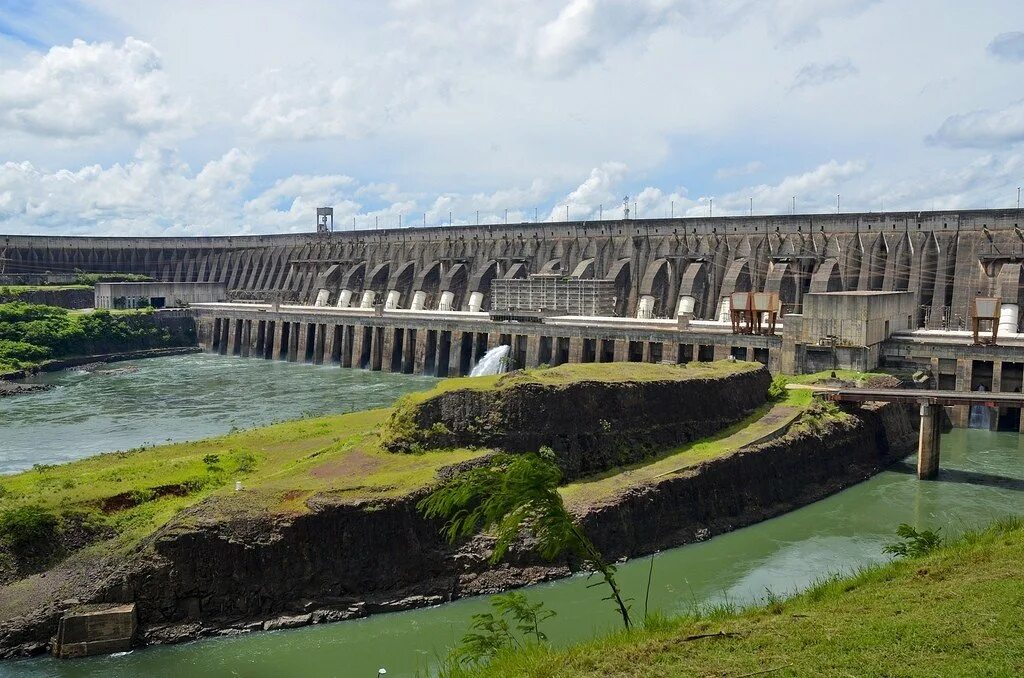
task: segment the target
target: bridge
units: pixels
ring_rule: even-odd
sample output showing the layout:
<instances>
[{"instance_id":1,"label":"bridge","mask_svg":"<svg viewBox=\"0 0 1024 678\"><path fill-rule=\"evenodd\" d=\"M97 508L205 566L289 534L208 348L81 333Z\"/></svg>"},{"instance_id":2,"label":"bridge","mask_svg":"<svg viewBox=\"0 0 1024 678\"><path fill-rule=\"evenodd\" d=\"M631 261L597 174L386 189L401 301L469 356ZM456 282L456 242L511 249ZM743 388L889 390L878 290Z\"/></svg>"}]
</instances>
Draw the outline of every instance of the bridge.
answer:
<instances>
[{"instance_id":1,"label":"bridge","mask_svg":"<svg viewBox=\"0 0 1024 678\"><path fill-rule=\"evenodd\" d=\"M934 479L938 472L940 456L940 435L942 423L942 407L959 405L993 407L1024 407L1024 393L1016 392L1007 393L993 392L911 389L873 389L851 388L826 391L824 397L834 402L889 402L920 405L920 427L917 470L919 479Z\"/></svg>"}]
</instances>

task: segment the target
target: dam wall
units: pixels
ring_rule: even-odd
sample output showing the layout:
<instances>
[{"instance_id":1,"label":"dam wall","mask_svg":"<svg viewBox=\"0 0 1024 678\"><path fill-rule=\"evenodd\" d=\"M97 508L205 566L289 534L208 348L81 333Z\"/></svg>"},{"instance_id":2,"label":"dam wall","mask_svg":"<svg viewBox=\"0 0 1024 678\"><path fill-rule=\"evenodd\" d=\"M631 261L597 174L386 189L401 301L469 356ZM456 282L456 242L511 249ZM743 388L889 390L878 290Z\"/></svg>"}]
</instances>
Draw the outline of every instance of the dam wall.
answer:
<instances>
[{"instance_id":1,"label":"dam wall","mask_svg":"<svg viewBox=\"0 0 1024 678\"><path fill-rule=\"evenodd\" d=\"M0 235L0 275L58 273L76 271L142 273L167 282L220 282L251 299L279 292L300 303L340 306L387 300L389 307L466 310L472 301L488 311L491 281L543 273L614 281L616 315L634 317L640 307L656 317L674 317L679 298L692 297L695 319L717 319L721 300L735 290L779 292L784 313L800 311L804 293L847 290L909 291L914 294L920 324L928 327L967 326L973 296L993 294L1012 304L1020 304L1020 269L1024 254L1019 210L948 211L631 220L410 228L326 233L180 238L143 238Z\"/></svg>"}]
</instances>

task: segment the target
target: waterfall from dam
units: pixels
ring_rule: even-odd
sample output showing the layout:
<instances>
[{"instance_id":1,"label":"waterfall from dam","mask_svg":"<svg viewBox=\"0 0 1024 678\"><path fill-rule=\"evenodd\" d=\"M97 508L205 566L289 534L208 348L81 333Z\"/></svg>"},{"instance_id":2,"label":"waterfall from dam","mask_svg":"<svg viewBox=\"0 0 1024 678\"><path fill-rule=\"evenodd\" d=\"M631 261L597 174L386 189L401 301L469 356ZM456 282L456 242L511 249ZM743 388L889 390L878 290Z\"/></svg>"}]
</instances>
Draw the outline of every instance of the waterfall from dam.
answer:
<instances>
[{"instance_id":1,"label":"waterfall from dam","mask_svg":"<svg viewBox=\"0 0 1024 678\"><path fill-rule=\"evenodd\" d=\"M976 429L990 429L990 423L991 413L989 408L983 405L972 405L970 408L969 427ZM981 392L987 391L983 385L979 385L976 391Z\"/></svg>"},{"instance_id":2,"label":"waterfall from dam","mask_svg":"<svg viewBox=\"0 0 1024 678\"><path fill-rule=\"evenodd\" d=\"M497 374L507 370L507 365L505 359L508 355L510 351L510 345L500 345L487 351L480 361L471 371L470 376L473 377Z\"/></svg>"}]
</instances>

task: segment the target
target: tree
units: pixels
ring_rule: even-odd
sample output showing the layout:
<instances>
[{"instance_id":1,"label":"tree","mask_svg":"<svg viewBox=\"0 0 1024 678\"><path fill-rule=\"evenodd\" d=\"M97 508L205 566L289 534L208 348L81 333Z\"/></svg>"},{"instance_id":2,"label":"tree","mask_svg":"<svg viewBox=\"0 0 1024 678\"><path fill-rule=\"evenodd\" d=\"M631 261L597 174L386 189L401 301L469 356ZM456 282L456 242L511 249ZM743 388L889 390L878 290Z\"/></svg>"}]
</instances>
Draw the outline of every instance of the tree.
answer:
<instances>
[{"instance_id":1,"label":"tree","mask_svg":"<svg viewBox=\"0 0 1024 678\"><path fill-rule=\"evenodd\" d=\"M549 561L563 554L575 555L587 566L601 575L611 592L606 599L614 601L627 629L631 627L629 611L615 578L616 568L605 560L591 541L577 525L565 507L558 489L563 474L554 461L554 453L547 447L538 452L519 455L499 454L489 459L486 465L459 473L418 503L418 508L427 517L447 520L443 532L450 543L485 530L494 532L496 541L491 563L500 562L523 529L536 539L536 551Z\"/></svg>"}]
</instances>

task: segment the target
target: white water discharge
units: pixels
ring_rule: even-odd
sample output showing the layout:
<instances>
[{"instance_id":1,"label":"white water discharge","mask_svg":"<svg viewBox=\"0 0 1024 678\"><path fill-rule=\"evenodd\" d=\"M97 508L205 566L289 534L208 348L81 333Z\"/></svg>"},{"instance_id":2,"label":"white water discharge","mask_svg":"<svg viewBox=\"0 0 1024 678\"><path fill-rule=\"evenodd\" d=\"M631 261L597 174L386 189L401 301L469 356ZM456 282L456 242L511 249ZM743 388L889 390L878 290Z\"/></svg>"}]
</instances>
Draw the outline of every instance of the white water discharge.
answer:
<instances>
[{"instance_id":1,"label":"white water discharge","mask_svg":"<svg viewBox=\"0 0 1024 678\"><path fill-rule=\"evenodd\" d=\"M496 374L506 371L507 367L505 359L508 355L510 351L510 345L500 345L487 351L480 361L471 371L470 376L472 377Z\"/></svg>"}]
</instances>

